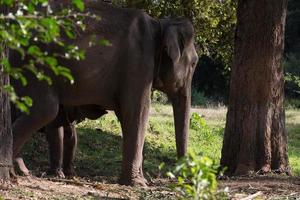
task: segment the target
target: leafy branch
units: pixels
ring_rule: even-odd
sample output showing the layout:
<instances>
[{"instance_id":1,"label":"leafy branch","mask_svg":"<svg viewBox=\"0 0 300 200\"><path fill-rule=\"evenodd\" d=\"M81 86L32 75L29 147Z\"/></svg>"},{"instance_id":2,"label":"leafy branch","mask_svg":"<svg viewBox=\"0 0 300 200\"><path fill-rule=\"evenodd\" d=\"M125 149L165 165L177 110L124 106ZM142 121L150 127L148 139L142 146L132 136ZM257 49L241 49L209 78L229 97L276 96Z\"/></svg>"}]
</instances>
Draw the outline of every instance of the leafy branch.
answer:
<instances>
[{"instance_id":1,"label":"leafy branch","mask_svg":"<svg viewBox=\"0 0 300 200\"><path fill-rule=\"evenodd\" d=\"M26 61L24 66L12 66L8 58L3 58L0 62L3 71L8 74L14 79L20 81L23 86L27 85L28 81L24 75L25 70L33 73L38 80L45 81L49 84L52 84L52 80L46 72L49 68L55 75L64 77L73 85L74 79L71 74L70 70L65 66L59 65L59 59L74 60L82 60L85 56L85 52L77 46L65 42L67 41L74 40L80 31L84 31L85 27L83 20L88 17L98 19L100 18L88 12L84 12L84 3L80 0L72 0L72 4L64 5L61 3L50 0L20 0L16 1L10 0L0 0L0 7L6 7L9 12L0 14L0 52L4 51L7 48L18 53L19 58ZM19 97L11 85L1 85L0 89L9 93L11 99L21 111L29 112L28 107L32 105L32 100L28 97ZM59 49L59 52L46 50L48 48L39 48L42 46L54 46Z\"/></svg>"}]
</instances>

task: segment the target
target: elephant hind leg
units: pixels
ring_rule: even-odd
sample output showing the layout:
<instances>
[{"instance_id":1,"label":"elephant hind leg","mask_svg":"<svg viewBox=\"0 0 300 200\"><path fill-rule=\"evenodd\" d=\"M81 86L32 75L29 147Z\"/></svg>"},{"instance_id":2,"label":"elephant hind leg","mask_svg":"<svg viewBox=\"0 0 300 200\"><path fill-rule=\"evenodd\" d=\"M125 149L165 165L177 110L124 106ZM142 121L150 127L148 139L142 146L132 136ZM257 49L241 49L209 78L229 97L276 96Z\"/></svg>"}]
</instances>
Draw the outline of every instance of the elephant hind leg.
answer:
<instances>
[{"instance_id":1,"label":"elephant hind leg","mask_svg":"<svg viewBox=\"0 0 300 200\"><path fill-rule=\"evenodd\" d=\"M75 153L77 146L77 132L75 126L76 123L74 122L72 123L67 124L69 125L64 126L64 144L63 163L63 170L66 176L71 177L76 175L76 173L74 169L74 161Z\"/></svg>"},{"instance_id":2,"label":"elephant hind leg","mask_svg":"<svg viewBox=\"0 0 300 200\"><path fill-rule=\"evenodd\" d=\"M30 110L30 114L29 115L25 114L23 114L14 121L13 126L13 158L16 158L20 152L24 144L29 140L33 133L37 132L38 130L52 121L57 115L59 107L58 100L58 99L45 96L40 99L36 101L34 100L33 106Z\"/></svg>"}]
</instances>

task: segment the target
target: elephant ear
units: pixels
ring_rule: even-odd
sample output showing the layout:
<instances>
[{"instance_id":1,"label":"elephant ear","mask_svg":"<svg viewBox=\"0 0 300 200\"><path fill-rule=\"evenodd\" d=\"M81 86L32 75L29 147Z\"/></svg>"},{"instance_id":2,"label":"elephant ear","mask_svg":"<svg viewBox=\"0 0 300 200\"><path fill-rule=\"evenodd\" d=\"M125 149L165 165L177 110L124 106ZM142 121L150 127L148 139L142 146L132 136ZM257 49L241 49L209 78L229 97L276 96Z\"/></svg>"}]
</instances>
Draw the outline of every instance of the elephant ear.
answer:
<instances>
[{"instance_id":1,"label":"elephant ear","mask_svg":"<svg viewBox=\"0 0 300 200\"><path fill-rule=\"evenodd\" d=\"M179 60L181 56L181 52L179 42L179 37L177 28L174 26L170 26L172 27L168 27L165 33L164 40L166 48L166 51L170 58L172 59L173 63L177 63Z\"/></svg>"}]
</instances>

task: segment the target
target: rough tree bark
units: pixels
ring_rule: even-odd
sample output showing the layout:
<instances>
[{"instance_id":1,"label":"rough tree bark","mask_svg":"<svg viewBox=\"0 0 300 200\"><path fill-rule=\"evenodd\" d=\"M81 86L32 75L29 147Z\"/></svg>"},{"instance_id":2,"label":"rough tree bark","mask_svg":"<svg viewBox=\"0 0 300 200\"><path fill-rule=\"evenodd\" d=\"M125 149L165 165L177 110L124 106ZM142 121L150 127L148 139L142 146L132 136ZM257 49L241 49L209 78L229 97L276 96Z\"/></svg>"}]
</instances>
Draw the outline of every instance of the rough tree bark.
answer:
<instances>
[{"instance_id":1,"label":"rough tree bark","mask_svg":"<svg viewBox=\"0 0 300 200\"><path fill-rule=\"evenodd\" d=\"M2 69L2 65L1 67L0 74L0 86L1 90L0 91L0 182L2 182L9 179L9 170L11 165L12 167L12 134L11 130L10 111L10 104L8 94L3 92L2 87L2 86L7 84L9 83L9 79L8 75L3 73ZM6 52L1 52L0 59L7 55Z\"/></svg>"},{"instance_id":2,"label":"rough tree bark","mask_svg":"<svg viewBox=\"0 0 300 200\"><path fill-rule=\"evenodd\" d=\"M229 103L221 161L221 165L228 167L228 173L237 175L246 174L252 171L266 173L276 169L279 172L289 172L287 150L287 136L285 128L284 93L283 89L284 83L284 79L282 63L282 56L284 45L284 32L287 4L287 0L239 0L237 14L237 26L235 38L235 45L234 60L231 78Z\"/></svg>"},{"instance_id":3,"label":"rough tree bark","mask_svg":"<svg viewBox=\"0 0 300 200\"><path fill-rule=\"evenodd\" d=\"M3 69L1 65L0 66L0 186L9 179L9 172L10 168L12 165L12 148L13 140L11 126L10 103L9 98L7 93L3 92L3 86L8 84L9 82L9 77L7 74L3 73ZM0 52L0 60L8 56L8 53L6 48L2 46L2 52ZM6 9L7 8L1 7L0 8L0 13L5 13Z\"/></svg>"}]
</instances>

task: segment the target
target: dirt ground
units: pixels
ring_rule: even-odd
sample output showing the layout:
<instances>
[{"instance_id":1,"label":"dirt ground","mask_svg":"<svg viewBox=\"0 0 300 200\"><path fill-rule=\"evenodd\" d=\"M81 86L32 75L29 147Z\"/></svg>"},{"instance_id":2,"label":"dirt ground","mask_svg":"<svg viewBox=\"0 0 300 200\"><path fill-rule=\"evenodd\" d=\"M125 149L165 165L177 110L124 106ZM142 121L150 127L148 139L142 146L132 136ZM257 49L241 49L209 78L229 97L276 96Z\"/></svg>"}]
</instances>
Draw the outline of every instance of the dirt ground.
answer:
<instances>
[{"instance_id":1,"label":"dirt ground","mask_svg":"<svg viewBox=\"0 0 300 200\"><path fill-rule=\"evenodd\" d=\"M287 199L300 200L300 178L284 176L278 176L275 175L271 176L264 176L244 177L240 177L232 178L228 180L219 181L219 185L222 189L228 187L231 199L241 199L245 200L258 199Z\"/></svg>"},{"instance_id":2,"label":"dirt ground","mask_svg":"<svg viewBox=\"0 0 300 200\"><path fill-rule=\"evenodd\" d=\"M139 188L122 186L109 182L117 182L113 180L106 181L105 178L100 181L92 181L77 178L71 179L39 178L37 177L19 177L17 183L7 190L0 190L0 198L7 199L79 199L177 199L176 194L167 187L169 185L170 181L166 179L161 179L153 180L148 188ZM229 194L229 199L243 200L260 199L287 199L300 200L300 178L275 176L262 176L258 177L243 177L233 178L226 180L219 181L219 186L220 190L226 190Z\"/></svg>"}]
</instances>

